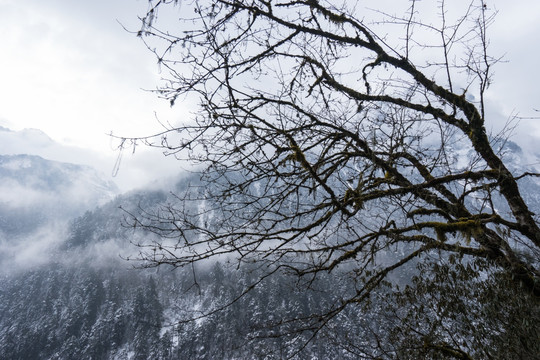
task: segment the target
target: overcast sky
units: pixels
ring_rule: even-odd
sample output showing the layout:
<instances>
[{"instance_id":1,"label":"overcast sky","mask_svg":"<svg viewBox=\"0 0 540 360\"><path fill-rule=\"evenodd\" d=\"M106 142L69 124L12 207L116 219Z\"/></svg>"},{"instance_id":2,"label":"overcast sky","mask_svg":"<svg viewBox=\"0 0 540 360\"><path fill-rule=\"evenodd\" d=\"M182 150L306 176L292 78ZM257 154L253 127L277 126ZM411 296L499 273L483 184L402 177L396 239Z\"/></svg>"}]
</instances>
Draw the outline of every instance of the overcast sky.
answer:
<instances>
[{"instance_id":1,"label":"overcast sky","mask_svg":"<svg viewBox=\"0 0 540 360\"><path fill-rule=\"evenodd\" d=\"M0 0L0 114L0 125L15 130L39 128L54 140L56 144L24 142L20 144L13 139L29 139L25 134L12 134L10 144L14 144L13 152L27 151L57 160L86 163L96 167L108 176L112 173L117 154L113 151L114 145L107 134L130 136L148 135L160 129L155 113L166 121L175 121L182 116L181 104L172 111L166 102L159 100L156 95L142 89L155 89L160 77L155 60L139 39L124 30L120 23L132 31L139 28L138 15L143 14L147 7L147 0ZM175 172L174 167L156 151L137 149L136 156L124 155L121 169L115 180L123 190L131 189L155 178ZM5 141L0 147L0 153L10 153ZM85 151L77 148L87 149L94 152Z\"/></svg>"},{"instance_id":2,"label":"overcast sky","mask_svg":"<svg viewBox=\"0 0 540 360\"><path fill-rule=\"evenodd\" d=\"M15 130L39 128L59 144L49 157L75 162L74 156L108 174L112 172L115 156L108 133L129 136L147 135L159 129L154 112L164 121L175 122L186 116L188 110L181 104L172 109L153 94L142 90L155 88L160 78L155 60L135 36L125 31L119 23L136 31L139 26L137 16L142 15L147 7L147 0L0 0L0 125ZM538 57L540 40L540 0L488 0L487 5L499 9L499 14L491 32L492 52L505 56L506 61L495 68L495 82L487 95L492 105L490 113L501 119L508 118L513 112L525 117L539 116L534 110L540 108ZM138 186L162 173L169 175L176 170L171 160L163 162L159 153L138 150L135 156L126 155L117 181L123 190ZM539 119L523 120L515 140L524 146L534 150L540 133ZM7 145L0 145L0 152L8 153ZM447 1L451 4L463 2Z\"/></svg>"}]
</instances>

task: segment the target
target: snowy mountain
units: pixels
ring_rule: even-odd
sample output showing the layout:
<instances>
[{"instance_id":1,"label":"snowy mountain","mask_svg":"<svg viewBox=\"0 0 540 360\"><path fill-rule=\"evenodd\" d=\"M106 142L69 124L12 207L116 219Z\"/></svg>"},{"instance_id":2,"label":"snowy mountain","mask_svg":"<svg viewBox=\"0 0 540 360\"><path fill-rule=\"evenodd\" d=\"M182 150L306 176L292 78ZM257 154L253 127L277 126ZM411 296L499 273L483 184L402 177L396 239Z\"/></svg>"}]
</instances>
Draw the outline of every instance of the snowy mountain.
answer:
<instances>
[{"instance_id":1,"label":"snowy mountain","mask_svg":"<svg viewBox=\"0 0 540 360\"><path fill-rule=\"evenodd\" d=\"M254 357L283 358L283 339L257 340L252 336L276 333L275 329L267 328L266 318L277 319L300 312L311 313L332 300L333 293L308 293L298 290L284 275L275 277L260 286L249 296L241 299L225 312L182 324L183 320L223 306L241 293L246 285L262 274L260 269L254 268L239 271L225 264L217 263L195 269L184 269L132 270L131 264L119 258L133 253L138 238L152 236L122 225L125 211L135 212L140 208L149 209L173 200L167 192L155 190L125 194L71 221L64 241L58 244L56 256L39 267L7 275L0 279L0 358L19 359L214 359L224 358L250 359ZM334 349L321 343L309 345L309 353L321 358L334 358ZM308 341L308 334L295 334L296 341ZM191 179L187 178L178 184L178 189L182 189ZM40 182L41 188L50 186ZM18 168L24 167L19 160Z\"/></svg>"},{"instance_id":2,"label":"snowy mountain","mask_svg":"<svg viewBox=\"0 0 540 360\"><path fill-rule=\"evenodd\" d=\"M111 145L110 152L104 153L56 141L39 129L29 129L13 130L0 126L0 155L15 155L22 154L39 156L45 159L66 163L88 165L101 173L100 177L109 181L113 181L123 192L146 186L147 184L172 176L177 176L180 169L177 162L174 158L164 157L162 153L156 149L138 149L135 156L120 156L120 152L112 150L119 145L104 134L104 140Z\"/></svg>"},{"instance_id":3,"label":"snowy mountain","mask_svg":"<svg viewBox=\"0 0 540 360\"><path fill-rule=\"evenodd\" d=\"M24 233L37 218L42 224L78 213L61 232L51 231L47 236L56 238L42 246L54 244L54 256L46 257L36 266L0 277L0 359L220 359L358 359L360 350L379 342L393 343L392 321L405 315L388 312L385 294L373 298L370 307L349 308L340 313L312 339L309 328L318 325L316 321L303 323L304 328L286 320L318 313L334 307L355 288L355 279L343 277L338 271L322 275L306 287L285 273L277 273L263 281L245 296L239 295L265 273L265 269L253 265L237 268L224 259L190 268L133 269L131 265L140 265L122 259L138 252L137 243L149 240L154 235L130 226L125 220L126 214L159 207L179 200L165 190L142 190L113 197L116 189L88 168L44 160L38 156L0 156L0 176L5 184L0 196L3 216L5 233ZM524 178L522 185L532 210L540 211L540 185L535 178ZM534 170L519 148L510 144L506 156L512 159L515 174ZM174 192L180 192L198 179L194 177L185 177L177 182ZM416 270L412 267L399 272L399 276L410 280ZM504 333L485 339L497 345ZM27 242L16 249L32 248L31 242ZM475 309L482 304L469 303L469 308ZM428 326L432 318L423 319Z\"/></svg>"}]
</instances>

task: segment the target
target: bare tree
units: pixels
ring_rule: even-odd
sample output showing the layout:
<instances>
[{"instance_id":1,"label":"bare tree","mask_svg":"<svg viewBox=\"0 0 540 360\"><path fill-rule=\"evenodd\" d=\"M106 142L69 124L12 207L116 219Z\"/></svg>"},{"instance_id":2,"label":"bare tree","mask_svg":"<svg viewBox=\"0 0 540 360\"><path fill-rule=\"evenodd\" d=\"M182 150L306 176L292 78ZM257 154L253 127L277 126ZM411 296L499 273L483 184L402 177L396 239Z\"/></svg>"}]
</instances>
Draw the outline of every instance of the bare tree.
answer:
<instances>
[{"instance_id":1,"label":"bare tree","mask_svg":"<svg viewBox=\"0 0 540 360\"><path fill-rule=\"evenodd\" d=\"M489 55L487 31L494 14L486 2L473 0L448 7L444 0L436 3L437 16L433 23L425 21L428 4L410 0L402 16L358 7L357 2L313 0L282 1L244 0L201 0L188 2L151 0L139 35L155 54L166 78L157 93L172 103L193 97L200 101L198 112L182 125L167 127L163 133L140 139L123 139L123 144L136 141L164 148L167 153L202 164L201 183L179 197L178 204L132 220L162 236L160 243L140 244L145 266L171 265L182 266L223 255L240 262L254 262L268 266L268 273L283 268L309 281L322 272L342 271L354 279L354 290L307 326L316 330L347 307L364 301L399 269L432 256L487 260L492 269L509 273L520 292L540 296L540 231L537 215L531 212L520 191L519 181L535 173L512 174L500 155L507 134L487 134L485 94L491 80L491 68L498 60ZM168 6L179 6L180 21L158 23L174 11ZM460 354L447 343L441 349Z\"/></svg>"}]
</instances>

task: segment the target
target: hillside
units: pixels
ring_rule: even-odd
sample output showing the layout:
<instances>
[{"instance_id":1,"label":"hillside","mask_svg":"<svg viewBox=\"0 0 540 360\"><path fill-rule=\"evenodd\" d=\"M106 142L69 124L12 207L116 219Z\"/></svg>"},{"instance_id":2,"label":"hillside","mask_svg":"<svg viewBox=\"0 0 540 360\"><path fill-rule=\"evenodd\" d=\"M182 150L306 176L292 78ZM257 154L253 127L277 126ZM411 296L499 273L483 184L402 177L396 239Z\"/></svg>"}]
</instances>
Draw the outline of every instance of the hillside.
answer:
<instances>
[{"instance_id":1,"label":"hillside","mask_svg":"<svg viewBox=\"0 0 540 360\"><path fill-rule=\"evenodd\" d=\"M195 175L180 178L172 192L163 190L142 190L113 197L116 190L112 184L101 181L90 168L53 162L34 156L0 156L0 175L4 184L11 184L12 193L3 189L1 214L3 220L4 246L0 261L4 264L0 285L0 358L13 359L300 359L416 358L410 352L429 335L450 338L478 349L491 348L497 359L513 358L516 353L507 353L515 343L525 344L519 358L534 359L539 344L532 341L539 326L519 319L540 317L540 309L518 301L499 273L486 271L472 275L468 269L483 265L466 259L436 258L409 265L389 277L390 283L361 306L349 307L322 324L318 316L341 306L342 300L355 290L358 279L341 270L299 279L283 270L267 276L275 268L260 264L240 264L226 257L183 268L163 267L144 269L146 262L128 261L147 249L136 245L151 244L157 235L133 225L129 217L182 205L177 195L200 181ZM535 179L523 179L523 187L532 211L540 211L540 186ZM528 170L520 148L509 147L507 157L513 157L515 173ZM471 328L486 312L494 312L492 322ZM422 277L428 267L440 267L439 277ZM16 250L25 254L15 270L6 265L12 264ZM60 220L68 224L60 232L48 225ZM20 241L6 252L7 235ZM406 290L399 296L392 293L390 286L399 286ZM390 260L399 249L388 249L385 256ZM480 336L482 344L474 343Z\"/></svg>"}]
</instances>

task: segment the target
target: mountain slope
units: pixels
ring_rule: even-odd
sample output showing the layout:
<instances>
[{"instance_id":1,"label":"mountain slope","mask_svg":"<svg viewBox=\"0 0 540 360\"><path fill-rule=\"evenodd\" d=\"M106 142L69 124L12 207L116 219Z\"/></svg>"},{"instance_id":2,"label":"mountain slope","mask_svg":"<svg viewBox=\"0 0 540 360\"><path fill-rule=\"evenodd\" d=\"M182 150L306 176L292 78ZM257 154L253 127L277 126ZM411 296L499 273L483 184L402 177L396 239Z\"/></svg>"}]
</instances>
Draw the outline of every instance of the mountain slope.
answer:
<instances>
[{"instance_id":1,"label":"mountain slope","mask_svg":"<svg viewBox=\"0 0 540 360\"><path fill-rule=\"evenodd\" d=\"M180 199L162 190L147 190L124 194L70 221L53 257L37 268L0 277L0 358L17 359L275 359L289 358L296 359L418 358L417 353L406 353L407 349L422 351L422 342L430 336L437 339L447 337L453 341L473 344L475 332L482 334L481 341L489 347L497 359L513 358L512 344L524 342L529 346L518 358L534 359L536 344L527 341L534 339L538 326L520 320L540 317L540 308L511 302L515 295L496 272L482 271L472 275L467 269L479 265L469 258L451 260L439 257L400 268L389 280L405 289L402 297L395 297L389 286L374 294L366 306L348 307L325 324L319 323L316 315L338 307L356 288L358 280L337 270L319 275L318 279L304 278L299 280L285 272L278 272L252 287L269 270L263 266L247 264L238 267L226 258L185 268L131 269L132 265L145 265L121 259L146 249L135 247L140 243L151 243L155 234L142 230L125 220L125 216L180 203ZM62 179L73 178L63 165L61 171L55 170L56 164L43 162L42 174L51 174L38 181L23 171L28 158L20 157L4 162L3 171L22 171L20 181L35 189L66 189ZM523 188L532 211L540 212L540 186L534 178L523 178ZM529 170L518 148L509 148L508 156L515 156L513 170L516 175ZM194 176L178 180L174 193L179 193L199 181ZM422 277L422 271L431 266L446 269L434 277ZM479 322L489 310L489 322ZM397 311L395 306L398 301L405 306ZM398 249L387 249L389 258ZM380 344L387 346L384 353L379 348ZM501 305L495 299L507 299ZM253 288L249 293L242 295L247 288ZM408 307L411 298L415 307ZM478 358L486 358L479 351Z\"/></svg>"}]
</instances>

